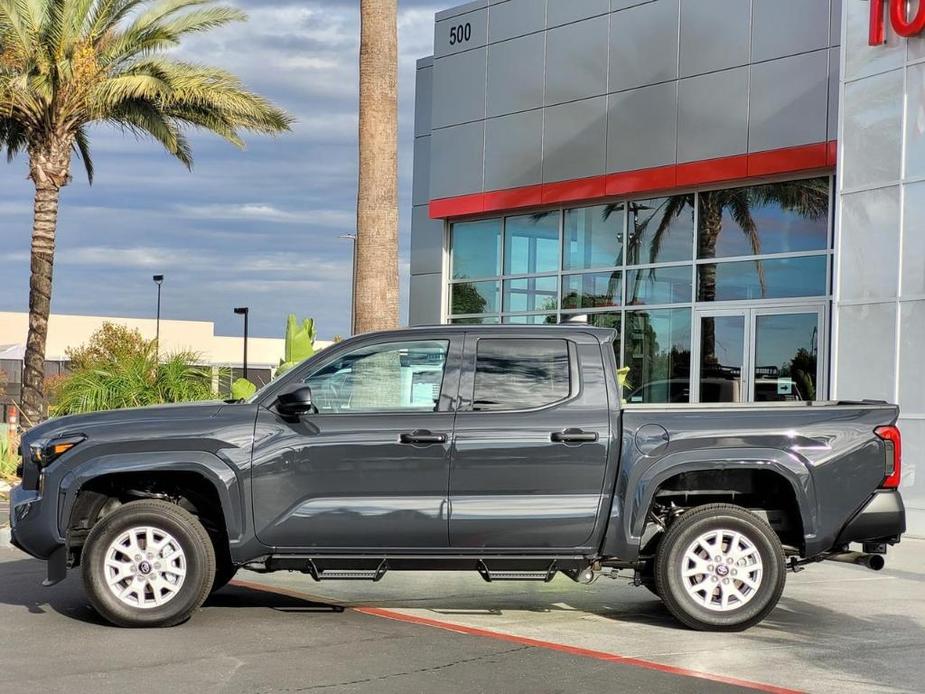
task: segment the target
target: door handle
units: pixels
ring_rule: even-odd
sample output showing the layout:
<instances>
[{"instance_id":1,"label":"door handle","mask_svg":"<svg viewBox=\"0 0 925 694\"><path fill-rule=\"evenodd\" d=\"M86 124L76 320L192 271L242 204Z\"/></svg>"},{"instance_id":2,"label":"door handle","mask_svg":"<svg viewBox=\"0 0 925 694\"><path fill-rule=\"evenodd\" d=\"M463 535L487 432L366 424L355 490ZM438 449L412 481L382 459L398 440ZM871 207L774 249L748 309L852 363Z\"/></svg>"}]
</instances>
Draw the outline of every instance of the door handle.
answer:
<instances>
[{"instance_id":1,"label":"door handle","mask_svg":"<svg viewBox=\"0 0 925 694\"><path fill-rule=\"evenodd\" d=\"M435 433L425 430L420 430L410 433L405 433L400 435L399 440L401 444L423 445L445 444L448 440L448 435L444 433Z\"/></svg>"},{"instance_id":2,"label":"door handle","mask_svg":"<svg viewBox=\"0 0 925 694\"><path fill-rule=\"evenodd\" d=\"M568 429L561 432L553 432L551 435L551 441L555 443L578 443L597 442L599 439L599 434L595 432L585 432L579 429Z\"/></svg>"}]
</instances>

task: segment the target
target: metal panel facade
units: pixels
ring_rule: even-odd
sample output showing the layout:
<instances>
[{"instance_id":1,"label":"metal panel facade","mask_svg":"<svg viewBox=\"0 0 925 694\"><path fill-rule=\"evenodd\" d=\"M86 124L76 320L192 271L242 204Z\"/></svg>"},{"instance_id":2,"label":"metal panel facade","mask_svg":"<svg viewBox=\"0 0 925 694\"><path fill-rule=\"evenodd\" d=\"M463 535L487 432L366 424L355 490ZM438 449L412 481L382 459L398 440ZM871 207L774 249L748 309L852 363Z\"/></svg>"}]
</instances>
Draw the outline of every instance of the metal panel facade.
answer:
<instances>
[{"instance_id":1,"label":"metal panel facade","mask_svg":"<svg viewBox=\"0 0 925 694\"><path fill-rule=\"evenodd\" d=\"M839 0L782 0L732 0L479 0L436 14L433 86L423 83L418 94L416 135L423 135L429 121L433 131L429 169L431 200L514 189L536 181L551 182L602 174L619 174L650 166L672 165L831 141L837 117L837 50L841 29ZM537 172L536 120L544 121ZM876 68L883 58L872 58L860 67ZM514 134L515 113L526 130ZM593 99L606 96L606 109Z\"/></svg>"}]
</instances>

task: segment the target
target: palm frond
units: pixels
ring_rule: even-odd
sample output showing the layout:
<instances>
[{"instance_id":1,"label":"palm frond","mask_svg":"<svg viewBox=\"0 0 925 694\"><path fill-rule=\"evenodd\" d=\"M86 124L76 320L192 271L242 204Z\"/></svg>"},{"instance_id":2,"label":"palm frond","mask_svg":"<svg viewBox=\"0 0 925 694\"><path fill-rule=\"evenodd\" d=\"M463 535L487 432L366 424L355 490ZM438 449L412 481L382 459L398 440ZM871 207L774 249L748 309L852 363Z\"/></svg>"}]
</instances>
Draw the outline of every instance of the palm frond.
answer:
<instances>
[{"instance_id":1,"label":"palm frond","mask_svg":"<svg viewBox=\"0 0 925 694\"><path fill-rule=\"evenodd\" d=\"M94 178L94 166L91 155L88 136L85 128L80 128L75 137L75 149L84 166L90 184L92 185Z\"/></svg>"}]
</instances>

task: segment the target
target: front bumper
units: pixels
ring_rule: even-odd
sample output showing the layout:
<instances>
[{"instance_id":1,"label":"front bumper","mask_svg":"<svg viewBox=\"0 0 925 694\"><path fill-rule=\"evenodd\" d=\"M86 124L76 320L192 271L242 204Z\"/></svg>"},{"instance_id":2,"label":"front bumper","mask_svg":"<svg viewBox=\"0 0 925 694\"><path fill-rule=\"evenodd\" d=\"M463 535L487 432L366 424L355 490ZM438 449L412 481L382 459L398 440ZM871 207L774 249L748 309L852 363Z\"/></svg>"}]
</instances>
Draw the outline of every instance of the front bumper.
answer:
<instances>
[{"instance_id":1,"label":"front bumper","mask_svg":"<svg viewBox=\"0 0 925 694\"><path fill-rule=\"evenodd\" d=\"M895 543L906 530L906 521L904 503L898 490L878 490L844 527L838 537L836 545L846 545L852 542L864 542Z\"/></svg>"},{"instance_id":2,"label":"front bumper","mask_svg":"<svg viewBox=\"0 0 925 694\"><path fill-rule=\"evenodd\" d=\"M67 571L68 553L66 544L58 535L56 504L48 503L38 491L26 490L18 486L11 491L10 508L11 542L14 546L34 557L47 562L47 576L44 585L53 585L64 579Z\"/></svg>"}]
</instances>

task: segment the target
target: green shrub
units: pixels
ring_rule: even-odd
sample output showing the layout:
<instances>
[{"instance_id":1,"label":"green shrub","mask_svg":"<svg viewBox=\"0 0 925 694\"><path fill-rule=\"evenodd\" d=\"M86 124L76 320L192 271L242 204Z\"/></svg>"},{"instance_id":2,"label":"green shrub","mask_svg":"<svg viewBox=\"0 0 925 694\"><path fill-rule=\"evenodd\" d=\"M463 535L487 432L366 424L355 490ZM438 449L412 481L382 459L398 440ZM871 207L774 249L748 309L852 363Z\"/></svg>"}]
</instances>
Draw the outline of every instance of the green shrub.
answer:
<instances>
[{"instance_id":1,"label":"green shrub","mask_svg":"<svg viewBox=\"0 0 925 694\"><path fill-rule=\"evenodd\" d=\"M0 435L0 479L12 480L16 478L16 470L20 461L20 457L15 447L10 444L7 432L2 432Z\"/></svg>"}]
</instances>

